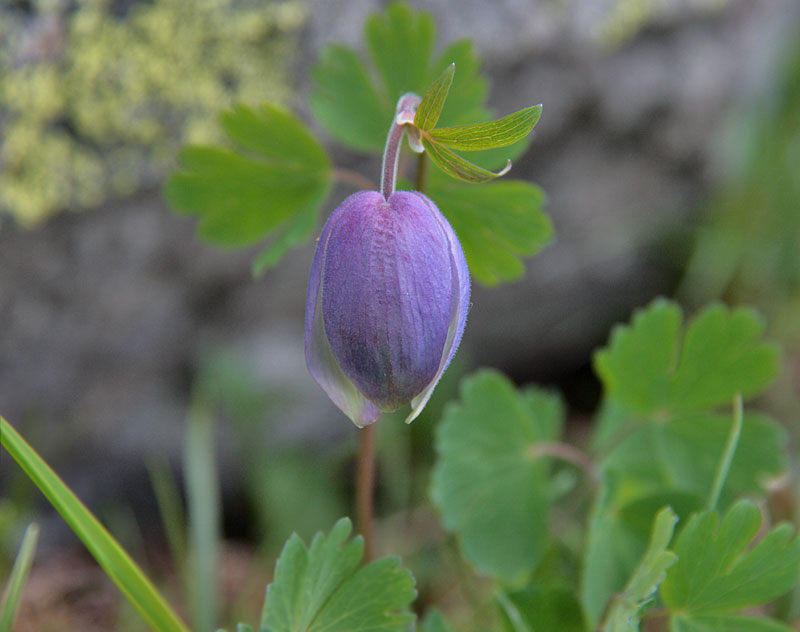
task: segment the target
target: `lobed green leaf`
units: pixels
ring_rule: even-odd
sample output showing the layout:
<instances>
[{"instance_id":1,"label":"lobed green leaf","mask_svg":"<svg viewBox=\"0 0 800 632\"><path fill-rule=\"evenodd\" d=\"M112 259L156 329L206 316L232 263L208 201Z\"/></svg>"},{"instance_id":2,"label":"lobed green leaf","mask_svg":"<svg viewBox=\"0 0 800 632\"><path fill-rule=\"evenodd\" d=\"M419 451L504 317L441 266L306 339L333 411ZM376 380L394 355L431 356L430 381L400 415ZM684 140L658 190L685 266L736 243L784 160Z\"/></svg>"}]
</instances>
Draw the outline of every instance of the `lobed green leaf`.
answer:
<instances>
[{"instance_id":1,"label":"lobed green leaf","mask_svg":"<svg viewBox=\"0 0 800 632\"><path fill-rule=\"evenodd\" d=\"M329 535L317 534L308 548L296 534L289 538L277 562L274 580L267 590L267 596L262 615L261 628L266 632L350 632L357 629L366 632L404 632L413 621L413 616L408 610L408 606L415 597L414 581L409 572L401 569L397 558L383 558L359 568L363 552L363 540L359 537L348 540L352 528L349 520L345 518L336 523Z\"/></svg>"},{"instance_id":2,"label":"lobed green leaf","mask_svg":"<svg viewBox=\"0 0 800 632\"><path fill-rule=\"evenodd\" d=\"M534 255L552 239L553 229L550 220L541 210L545 200L544 192L533 184L516 180L507 180L478 185L465 185L444 177L432 174L428 193L451 224L460 241L474 279L486 285L492 286L519 278L525 272L521 257Z\"/></svg>"},{"instance_id":3,"label":"lobed green leaf","mask_svg":"<svg viewBox=\"0 0 800 632\"><path fill-rule=\"evenodd\" d=\"M411 6L402 2L392 2L383 13L374 13L367 18L364 31L366 44L371 58L379 72L386 93L393 105L402 94L410 91L421 93L428 86L429 67L434 45L436 28L430 13L413 10Z\"/></svg>"},{"instance_id":4,"label":"lobed green leaf","mask_svg":"<svg viewBox=\"0 0 800 632\"><path fill-rule=\"evenodd\" d=\"M273 233L275 242L255 265L257 271L275 263L289 247L307 238L313 229L319 207L327 196L331 181L331 166L325 151L305 126L294 115L268 104L257 111L240 105L222 115L220 123L236 149L208 146L187 147L180 155L181 168L169 178L165 186L165 196L177 212L200 217L198 232L203 238L221 245L242 246L252 244Z\"/></svg>"},{"instance_id":5,"label":"lobed green leaf","mask_svg":"<svg viewBox=\"0 0 800 632\"><path fill-rule=\"evenodd\" d=\"M480 65L470 39L453 41L439 56L432 57L436 26L428 13L414 10L405 3L391 3L384 13L374 14L364 23L368 55L366 60L353 50L339 45L329 45L324 49L320 60L312 71L312 85L309 102L314 116L323 128L339 141L356 150L380 153L385 141L387 129L393 118L395 105L400 96L409 91L422 94L450 64L454 64L460 69L452 83L439 120L444 124L455 125L488 118L489 112L484 106L488 83L479 75Z\"/></svg>"},{"instance_id":6,"label":"lobed green leaf","mask_svg":"<svg viewBox=\"0 0 800 632\"><path fill-rule=\"evenodd\" d=\"M595 355L595 367L608 395L633 412L646 418L664 418L674 414L697 412L728 404L737 392L746 398L757 395L772 382L778 371L778 352L776 346L760 339L764 329L763 321L753 310L742 308L731 310L717 303L706 308L689 323L683 340L681 339L682 313L677 304L659 298L644 310L636 313L630 325L616 328L607 347Z\"/></svg>"},{"instance_id":7,"label":"lobed green leaf","mask_svg":"<svg viewBox=\"0 0 800 632\"><path fill-rule=\"evenodd\" d=\"M395 104L383 91L377 89L361 57L353 50L342 45L330 44L323 49L321 58L311 72L312 86L309 96L309 106L315 118L325 130L342 143L356 150L380 152L383 147Z\"/></svg>"},{"instance_id":8,"label":"lobed green leaf","mask_svg":"<svg viewBox=\"0 0 800 632\"><path fill-rule=\"evenodd\" d=\"M683 520L703 508L733 422L729 416L708 414L682 415L661 424L646 424L633 431L606 456L602 463L600 495L591 516L584 561L582 600L593 621L600 617L609 599L622 588L644 550L653 515L664 505L670 505ZM749 413L744 416L740 442L743 449L736 452L720 498L726 506L739 494L763 492L763 480L785 470L784 447L787 435L778 424L763 415Z\"/></svg>"},{"instance_id":9,"label":"lobed green leaf","mask_svg":"<svg viewBox=\"0 0 800 632\"><path fill-rule=\"evenodd\" d=\"M436 447L438 458L432 477L431 497L442 516L445 527L457 534L464 554L479 571L490 573L504 580L511 581L532 570L542 554L546 543L546 522L548 506L548 459L536 456L536 442L554 440L559 429L564 409L555 395L538 391L518 392L505 376L493 371L481 371L461 382L461 402L449 405L437 430Z\"/></svg>"},{"instance_id":10,"label":"lobed green leaf","mask_svg":"<svg viewBox=\"0 0 800 632\"><path fill-rule=\"evenodd\" d=\"M800 569L800 539L796 537L794 528L788 524L777 525L750 549L751 543L759 533L762 523L761 511L752 501L743 500L732 506L720 522L717 511L703 512L693 516L678 538L674 549L680 560L670 572L661 588L661 595L666 605L681 616L694 615L720 615L729 614L766 603L787 592L797 583Z\"/></svg>"}]
</instances>

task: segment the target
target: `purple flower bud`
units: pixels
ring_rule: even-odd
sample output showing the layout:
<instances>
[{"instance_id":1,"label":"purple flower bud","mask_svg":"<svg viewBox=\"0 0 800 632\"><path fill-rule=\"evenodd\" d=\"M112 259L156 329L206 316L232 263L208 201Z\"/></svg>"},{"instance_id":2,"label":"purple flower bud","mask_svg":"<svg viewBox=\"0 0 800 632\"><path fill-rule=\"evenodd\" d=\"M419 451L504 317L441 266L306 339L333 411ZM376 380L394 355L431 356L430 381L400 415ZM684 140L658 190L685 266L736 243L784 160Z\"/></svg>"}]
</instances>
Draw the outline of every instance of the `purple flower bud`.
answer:
<instances>
[{"instance_id":1,"label":"purple flower bud","mask_svg":"<svg viewBox=\"0 0 800 632\"><path fill-rule=\"evenodd\" d=\"M311 268L305 319L306 362L312 376L335 403L359 428L375 422L383 411L392 411L410 402L412 410L406 421L411 422L422 410L456 350L464 330L469 301L469 274L463 251L451 226L430 199L418 192L398 191L386 199L377 191L362 191L347 198L331 215L322 232Z\"/></svg>"}]
</instances>

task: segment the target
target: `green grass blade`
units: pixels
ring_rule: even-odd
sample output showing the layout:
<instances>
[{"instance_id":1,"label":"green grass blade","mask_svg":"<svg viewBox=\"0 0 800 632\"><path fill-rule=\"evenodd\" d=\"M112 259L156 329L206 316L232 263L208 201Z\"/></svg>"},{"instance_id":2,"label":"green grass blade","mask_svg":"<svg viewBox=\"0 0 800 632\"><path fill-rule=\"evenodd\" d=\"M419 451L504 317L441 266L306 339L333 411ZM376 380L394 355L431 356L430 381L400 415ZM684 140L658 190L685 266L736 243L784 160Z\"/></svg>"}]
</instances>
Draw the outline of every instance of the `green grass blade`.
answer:
<instances>
[{"instance_id":1,"label":"green grass blade","mask_svg":"<svg viewBox=\"0 0 800 632\"><path fill-rule=\"evenodd\" d=\"M179 486L165 459L148 463L148 472L152 487L155 495L173 564L182 572L186 565L187 555L186 530L186 520Z\"/></svg>"},{"instance_id":2,"label":"green grass blade","mask_svg":"<svg viewBox=\"0 0 800 632\"><path fill-rule=\"evenodd\" d=\"M32 523L27 528L19 551L15 561L0 603L0 632L11 632L18 612L24 587L32 564L37 542L39 529L37 523Z\"/></svg>"},{"instance_id":3,"label":"green grass blade","mask_svg":"<svg viewBox=\"0 0 800 632\"><path fill-rule=\"evenodd\" d=\"M217 564L220 535L220 509L219 490L217 486L214 453L212 416L202 397L198 397L189 414L185 448L186 459L184 469L188 505L189 551L187 574L192 626L197 630L211 630L216 628L218 616Z\"/></svg>"},{"instance_id":4,"label":"green grass blade","mask_svg":"<svg viewBox=\"0 0 800 632\"><path fill-rule=\"evenodd\" d=\"M0 417L0 442L45 496L81 540L107 574L155 632L189 632L185 626L137 565L93 515L71 491L58 476L4 418Z\"/></svg>"}]
</instances>

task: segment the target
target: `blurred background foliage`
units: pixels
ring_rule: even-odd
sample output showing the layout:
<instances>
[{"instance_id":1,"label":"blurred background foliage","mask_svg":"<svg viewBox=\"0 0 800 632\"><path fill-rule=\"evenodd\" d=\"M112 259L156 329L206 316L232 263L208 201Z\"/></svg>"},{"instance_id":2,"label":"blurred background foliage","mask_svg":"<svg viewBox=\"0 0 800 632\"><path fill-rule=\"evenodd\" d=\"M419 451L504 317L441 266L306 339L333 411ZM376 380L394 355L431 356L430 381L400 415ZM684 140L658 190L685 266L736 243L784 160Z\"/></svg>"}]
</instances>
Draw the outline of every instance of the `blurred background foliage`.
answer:
<instances>
[{"instance_id":1,"label":"blurred background foliage","mask_svg":"<svg viewBox=\"0 0 800 632\"><path fill-rule=\"evenodd\" d=\"M15 3L0 9L0 130L3 141L0 156L0 207L24 225L34 225L57 211L97 206L107 198L122 196L159 182L181 143L211 141L218 137L217 113L234 103L286 102L289 97L288 64L305 15L302 3L293 1L269 4L231 0L157 0L146 2L40 0L29 3Z\"/></svg>"}]
</instances>

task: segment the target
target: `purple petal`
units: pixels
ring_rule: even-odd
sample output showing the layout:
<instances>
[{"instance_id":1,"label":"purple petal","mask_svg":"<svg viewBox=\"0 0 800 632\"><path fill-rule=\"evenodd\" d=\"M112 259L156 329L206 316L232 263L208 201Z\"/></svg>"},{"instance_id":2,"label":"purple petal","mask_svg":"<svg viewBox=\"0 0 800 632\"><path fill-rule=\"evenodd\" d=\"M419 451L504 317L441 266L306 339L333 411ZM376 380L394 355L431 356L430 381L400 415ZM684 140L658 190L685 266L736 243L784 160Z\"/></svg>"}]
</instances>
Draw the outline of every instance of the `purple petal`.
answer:
<instances>
[{"instance_id":1,"label":"purple petal","mask_svg":"<svg viewBox=\"0 0 800 632\"><path fill-rule=\"evenodd\" d=\"M447 343L453 308L453 260L451 239L434 206L422 196L408 192L397 192L386 202L378 192L360 192L348 198L337 213L336 221L332 222L323 264L321 298L324 327L331 351L342 371L361 393L383 410L395 410L423 392L439 373Z\"/></svg>"},{"instance_id":2,"label":"purple petal","mask_svg":"<svg viewBox=\"0 0 800 632\"><path fill-rule=\"evenodd\" d=\"M436 375L424 390L411 401L412 411L406 419L406 423L410 423L420 414L430 398L434 389L453 357L460 343L464 331L469 307L470 289L470 280L468 268L463 251L455 233L447 220L429 198L420 193L414 192L429 205L437 218L448 239L452 272L451 318L448 330L447 338Z\"/></svg>"},{"instance_id":3,"label":"purple petal","mask_svg":"<svg viewBox=\"0 0 800 632\"><path fill-rule=\"evenodd\" d=\"M355 197L351 195L331 216L327 222L320 237L311 268L305 316L305 353L307 366L312 377L325 391L333 402L359 427L371 424L380 416L381 412L373 403L366 399L342 372L331 351L329 342L325 334L321 309L322 305L321 294L322 290L321 275L325 266L326 252L332 228L348 210L348 203Z\"/></svg>"}]
</instances>

